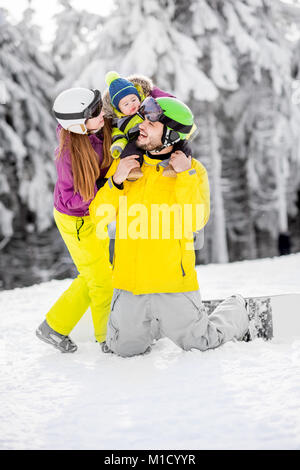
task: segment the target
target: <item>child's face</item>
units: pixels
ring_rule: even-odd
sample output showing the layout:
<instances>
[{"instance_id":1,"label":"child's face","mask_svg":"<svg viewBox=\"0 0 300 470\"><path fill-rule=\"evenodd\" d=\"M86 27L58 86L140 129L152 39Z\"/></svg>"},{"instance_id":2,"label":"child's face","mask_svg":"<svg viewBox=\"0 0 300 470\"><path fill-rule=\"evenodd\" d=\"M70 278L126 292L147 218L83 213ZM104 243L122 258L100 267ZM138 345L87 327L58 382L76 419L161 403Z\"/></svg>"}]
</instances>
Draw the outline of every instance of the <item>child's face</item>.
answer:
<instances>
[{"instance_id":1,"label":"child's face","mask_svg":"<svg viewBox=\"0 0 300 470\"><path fill-rule=\"evenodd\" d=\"M138 95L132 94L130 94L121 99L119 103L119 108L120 110L123 114L128 116L133 115L137 112L140 106L140 101L137 96Z\"/></svg>"}]
</instances>

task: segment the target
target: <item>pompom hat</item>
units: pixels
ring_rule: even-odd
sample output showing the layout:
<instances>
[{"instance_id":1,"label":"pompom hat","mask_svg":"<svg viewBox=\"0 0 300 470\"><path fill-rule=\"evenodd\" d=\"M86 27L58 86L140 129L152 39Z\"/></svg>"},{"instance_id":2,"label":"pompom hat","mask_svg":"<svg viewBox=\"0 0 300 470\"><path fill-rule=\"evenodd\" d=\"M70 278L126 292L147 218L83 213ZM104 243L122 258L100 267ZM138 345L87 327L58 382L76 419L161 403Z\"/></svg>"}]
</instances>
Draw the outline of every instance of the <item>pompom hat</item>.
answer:
<instances>
[{"instance_id":1,"label":"pompom hat","mask_svg":"<svg viewBox=\"0 0 300 470\"><path fill-rule=\"evenodd\" d=\"M109 89L110 98L112 105L120 111L119 106L120 100L126 96L131 94L135 94L140 100L140 96L138 92L133 83L125 79L120 77L120 75L116 72L112 71L107 73L105 79Z\"/></svg>"}]
</instances>

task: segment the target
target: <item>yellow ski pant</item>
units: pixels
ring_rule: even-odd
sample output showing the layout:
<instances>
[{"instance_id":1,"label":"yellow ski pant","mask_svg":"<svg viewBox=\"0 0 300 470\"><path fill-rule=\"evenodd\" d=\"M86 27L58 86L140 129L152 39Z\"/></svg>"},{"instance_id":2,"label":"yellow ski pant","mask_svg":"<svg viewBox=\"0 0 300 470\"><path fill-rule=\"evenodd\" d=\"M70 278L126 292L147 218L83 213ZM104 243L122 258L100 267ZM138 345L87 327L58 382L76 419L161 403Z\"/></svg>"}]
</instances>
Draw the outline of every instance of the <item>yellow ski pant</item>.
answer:
<instances>
[{"instance_id":1,"label":"yellow ski pant","mask_svg":"<svg viewBox=\"0 0 300 470\"><path fill-rule=\"evenodd\" d=\"M97 238L94 224L91 221L90 216L78 217L71 216L61 213L54 209L54 218L61 235L77 268L79 274L68 289L64 292L47 314L46 319L50 327L59 333L67 336L78 322L90 305L91 310L96 340L100 342L104 341L106 337L107 324L110 308L113 290L112 285L112 269L109 259L109 241Z\"/></svg>"}]
</instances>

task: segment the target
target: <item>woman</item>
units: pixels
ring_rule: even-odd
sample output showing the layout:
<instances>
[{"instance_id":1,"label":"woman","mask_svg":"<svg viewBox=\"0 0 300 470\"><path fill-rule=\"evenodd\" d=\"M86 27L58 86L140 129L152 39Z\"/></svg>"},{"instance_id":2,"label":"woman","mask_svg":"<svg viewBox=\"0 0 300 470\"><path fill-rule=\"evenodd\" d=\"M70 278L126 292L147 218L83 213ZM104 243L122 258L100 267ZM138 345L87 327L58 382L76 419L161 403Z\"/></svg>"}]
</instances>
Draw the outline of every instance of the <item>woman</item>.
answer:
<instances>
[{"instance_id":1,"label":"woman","mask_svg":"<svg viewBox=\"0 0 300 470\"><path fill-rule=\"evenodd\" d=\"M110 154L111 136L111 124L103 116L101 95L99 91L82 88L72 88L61 93L54 102L53 111L59 123L57 130L60 145L56 151L57 180L54 192L54 218L61 235L78 270L79 274L68 289L63 293L47 314L46 318L36 331L37 337L66 353L76 352L77 347L68 335L89 307L91 308L96 340L100 343L105 342L107 320L109 315L112 292L112 277L108 241L97 239L95 228L91 222L88 208L97 191L97 181L104 177L112 161Z\"/></svg>"}]
</instances>

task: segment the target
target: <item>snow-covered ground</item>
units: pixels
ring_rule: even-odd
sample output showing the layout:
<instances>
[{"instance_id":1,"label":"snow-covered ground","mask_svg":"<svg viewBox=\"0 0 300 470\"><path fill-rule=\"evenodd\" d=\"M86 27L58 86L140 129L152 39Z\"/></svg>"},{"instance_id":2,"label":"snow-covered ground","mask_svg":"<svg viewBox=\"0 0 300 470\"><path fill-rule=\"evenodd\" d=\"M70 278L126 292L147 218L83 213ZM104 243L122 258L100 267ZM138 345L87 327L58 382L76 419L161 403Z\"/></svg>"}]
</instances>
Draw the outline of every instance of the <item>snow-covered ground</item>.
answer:
<instances>
[{"instance_id":1,"label":"snow-covered ground","mask_svg":"<svg viewBox=\"0 0 300 470\"><path fill-rule=\"evenodd\" d=\"M90 314L86 314L71 336L79 344L79 350L73 355L65 355L35 338L35 329L56 299L70 284L70 280L49 282L39 285L0 293L1 324L0 333L0 449L258 449L300 449L300 331L292 339L276 337L270 342L258 340L249 343L230 342L217 349L203 353L198 351L183 352L167 339L160 340L149 355L125 359L111 355L102 354L98 345L93 342ZM228 296L236 292L246 295L300 292L300 254L280 258L198 267L198 275L203 298Z\"/></svg>"}]
</instances>

